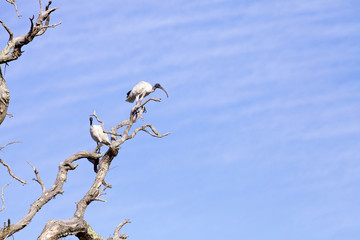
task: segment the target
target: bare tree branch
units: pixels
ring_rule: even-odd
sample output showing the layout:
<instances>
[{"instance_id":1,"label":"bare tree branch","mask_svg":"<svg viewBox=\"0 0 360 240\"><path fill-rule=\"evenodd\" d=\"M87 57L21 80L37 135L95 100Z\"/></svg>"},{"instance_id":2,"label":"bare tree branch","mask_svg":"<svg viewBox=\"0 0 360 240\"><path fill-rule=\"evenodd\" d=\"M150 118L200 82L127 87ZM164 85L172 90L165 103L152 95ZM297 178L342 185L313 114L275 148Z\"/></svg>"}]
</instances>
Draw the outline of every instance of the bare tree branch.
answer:
<instances>
[{"instance_id":1,"label":"bare tree branch","mask_svg":"<svg viewBox=\"0 0 360 240\"><path fill-rule=\"evenodd\" d=\"M15 175L13 173L9 165L6 163L1 159L0 158L0 163L3 165L7 168L10 175L12 177L23 184L26 184L27 182L21 179ZM8 143L1 147L0 146L0 151L4 149L7 146L15 143L19 143L21 141L15 141Z\"/></svg>"},{"instance_id":2,"label":"bare tree branch","mask_svg":"<svg viewBox=\"0 0 360 240\"><path fill-rule=\"evenodd\" d=\"M0 146L0 151L4 149L6 146L16 143L21 143L21 141L12 141L14 142L10 142L1 147Z\"/></svg>"},{"instance_id":3,"label":"bare tree branch","mask_svg":"<svg viewBox=\"0 0 360 240\"><path fill-rule=\"evenodd\" d=\"M4 188L9 185L11 184L9 183L5 185L4 185L2 189L1 190L1 197L3 205L1 209L0 208L0 212L4 210L5 206L5 202L3 194Z\"/></svg>"},{"instance_id":4,"label":"bare tree branch","mask_svg":"<svg viewBox=\"0 0 360 240\"><path fill-rule=\"evenodd\" d=\"M114 232L114 237L112 238L107 239L110 240L115 240L126 239L128 236L122 233L120 234L119 232L123 226L127 223L131 223L129 219L125 219L124 221L119 224L116 228Z\"/></svg>"},{"instance_id":5,"label":"bare tree branch","mask_svg":"<svg viewBox=\"0 0 360 240\"><path fill-rule=\"evenodd\" d=\"M10 236L19 231L28 225L31 221L37 212L48 202L57 195L64 193L62 188L67 178L67 174L69 170L73 170L78 166L75 164L73 162L83 158L98 158L102 155L100 154L87 151L81 151L66 159L65 161L60 163L58 173L55 181L52 187L44 192L37 200L33 202L27 214L21 219L17 222L6 228L0 229L0 239L5 239L6 236Z\"/></svg>"},{"instance_id":6,"label":"bare tree branch","mask_svg":"<svg viewBox=\"0 0 360 240\"><path fill-rule=\"evenodd\" d=\"M8 2L13 5L14 5L16 13L19 18L22 16L20 15L19 15L16 4L15 5L15 0L5 0Z\"/></svg>"},{"instance_id":7,"label":"bare tree branch","mask_svg":"<svg viewBox=\"0 0 360 240\"><path fill-rule=\"evenodd\" d=\"M84 219L84 215L87 208L93 201L106 201L100 198L100 197L109 185L104 181L112 161L117 155L121 145L126 141L135 137L136 133L141 130L146 132L155 137L163 137L171 133L161 134L150 124L146 124L143 126L135 129L133 133L129 136L129 132L133 125L141 116L145 111L145 105L150 101L155 101L160 102L160 99L151 98L141 104L140 102L133 107L130 113L129 119L124 120L115 127L112 127L112 142L107 151L99 162L99 168L94 181L90 189L80 201L76 203L76 210L72 218L65 220L54 220L48 221L41 234L38 238L38 240L51 240L70 235L74 235L83 240L93 240L104 239L96 233L95 233ZM120 228L130 220L126 220L119 225L115 231L113 240L127 239L127 235L118 233ZM94 116L97 120L97 121L102 123L102 127L104 132L104 122L98 118L95 111L91 116ZM120 128L126 126L122 134L116 133ZM117 136L122 136L118 141L116 138ZM145 128L150 128L152 132L149 131ZM101 189L102 185L106 186Z\"/></svg>"},{"instance_id":8,"label":"bare tree branch","mask_svg":"<svg viewBox=\"0 0 360 240\"><path fill-rule=\"evenodd\" d=\"M40 13L44 12L43 11L42 6L42 2L43 1L39 0L40 9ZM48 5L52 4L51 3L51 1L50 1Z\"/></svg>"},{"instance_id":9,"label":"bare tree branch","mask_svg":"<svg viewBox=\"0 0 360 240\"><path fill-rule=\"evenodd\" d=\"M40 12L34 24L34 17L30 19L30 30L25 34L14 38L12 31L8 28L4 22L0 20L0 22L5 29L9 35L9 39L5 47L1 50L0 55L0 126L7 115L7 111L10 99L10 94L8 89L4 78L1 72L1 64L7 63L18 59L23 53L22 48L25 44L26 45L31 42L35 37L40 36L44 34L48 28L53 28L61 24L61 22L56 24L49 25L50 21L50 14L59 8L50 8L51 1L50 0L43 12L41 0L39 0L40 8ZM20 18L20 16L17 11L15 0L5 0L7 1L15 6L15 10Z\"/></svg>"},{"instance_id":10,"label":"bare tree branch","mask_svg":"<svg viewBox=\"0 0 360 240\"><path fill-rule=\"evenodd\" d=\"M1 68L1 64L0 67L0 123L1 125L7 115L7 111L9 104L10 98L10 94L5 80L2 74ZM11 35L10 38L12 37Z\"/></svg>"},{"instance_id":11,"label":"bare tree branch","mask_svg":"<svg viewBox=\"0 0 360 240\"><path fill-rule=\"evenodd\" d=\"M118 140L112 142L112 146L116 148L117 148L127 140L132 139L136 135L139 130L144 131L151 135L152 136L161 138L162 137L169 135L171 133L162 134L158 133L154 127L150 124L147 124L134 130L134 131L129 137L129 132L132 127L133 124L140 118L141 118L142 114L146 112L145 107L146 104L151 101L161 102L161 99L157 99L152 97L142 103L139 101L131 110L129 119L127 119L118 124L115 128L112 128L112 132L115 139L117 135L122 137ZM120 128L126 126L126 128L123 132L122 134L118 134L117 132ZM152 133L145 129L146 127L150 127L153 132L154 133Z\"/></svg>"},{"instance_id":12,"label":"bare tree branch","mask_svg":"<svg viewBox=\"0 0 360 240\"><path fill-rule=\"evenodd\" d=\"M171 133L160 134L151 123L136 128L130 133L134 125L142 116L146 112L145 105L151 101L160 102L162 99L149 98L141 104L142 98L131 109L129 117L115 126L111 127L111 131L105 131L105 123L98 118L95 110L92 115L100 122L104 133L111 134L111 143L108 149L104 155L95 152L81 151L71 156L64 161L60 163L57 175L54 184L50 189L46 189L44 182L41 180L39 172L32 164L28 163L32 168L35 174L34 180L39 183L42 189L42 193L40 197L32 203L27 214L15 223L10 224L10 218L7 225L0 229L0 240L5 239L26 227L41 208L57 195L63 193L63 186L67 179L68 170L75 170L78 165L73 163L80 159L85 158L93 162L96 167L96 175L92 185L88 191L80 201L76 203L76 209L72 218L65 220L49 220L37 240L55 240L70 235L74 235L81 240L105 240L100 235L96 233L84 219L85 212L87 208L92 202L96 201L107 202L100 196L106 195L105 190L112 187L110 184L106 183L105 178L110 168L112 161L118 154L121 145L126 141L135 137L139 131L143 131L154 137L160 138L166 136ZM6 117L10 99L10 95L1 71L1 65L18 59L23 54L22 47L33 41L33 39L44 34L48 28L53 28L62 23L50 24L50 14L59 8L50 8L51 2L50 0L43 10L42 0L39 0L39 14L37 18L34 17L30 18L30 30L25 34L14 38L12 31L1 19L0 22L9 35L9 39L6 45L0 52L0 125ZM115 228L114 237L109 239L114 240L127 239L128 236L123 233L119 233L121 228L130 221L126 219ZM27 183L12 173L10 166L0 159L0 163L7 167L10 176L24 184ZM4 189L8 184L1 189L1 197L3 204L1 211L5 208ZM14 5L16 12L19 17L15 0L5 0ZM11 142L0 148L0 151L10 144L16 142Z\"/></svg>"},{"instance_id":13,"label":"bare tree branch","mask_svg":"<svg viewBox=\"0 0 360 240\"><path fill-rule=\"evenodd\" d=\"M75 235L77 237L81 240L105 240L100 235L96 233L86 221L82 219L72 218L67 220L49 220L46 224L42 232L36 240L54 240L71 235Z\"/></svg>"},{"instance_id":14,"label":"bare tree branch","mask_svg":"<svg viewBox=\"0 0 360 240\"><path fill-rule=\"evenodd\" d=\"M11 177L12 177L18 181L24 184L28 183L27 182L21 179L12 173L10 166L7 164L1 159L0 158L0 163L4 165L6 167L7 167L9 173Z\"/></svg>"},{"instance_id":15,"label":"bare tree branch","mask_svg":"<svg viewBox=\"0 0 360 240\"><path fill-rule=\"evenodd\" d=\"M22 52L21 48L25 45L32 41L37 35L40 31L42 31L46 30L49 24L47 20L52 12L58 9L59 8L52 8L45 11L40 11L40 13L34 25L33 20L33 18L30 18L31 24L30 31L26 34L18 37L10 39L4 49L0 52L0 64L9 62L17 59L21 56ZM3 24L4 28L6 25ZM44 21L46 21L44 26ZM40 35L44 34L42 32Z\"/></svg>"},{"instance_id":16,"label":"bare tree branch","mask_svg":"<svg viewBox=\"0 0 360 240\"><path fill-rule=\"evenodd\" d=\"M141 131L139 130L146 132L151 135L151 136L160 138L168 135L172 133L169 132L165 134L161 134L158 132L157 131L151 124L146 124L141 127L135 129L133 133L129 136L128 135L127 139L131 139L134 138L138 131ZM153 132L154 133L152 133L145 129L148 127L150 127Z\"/></svg>"},{"instance_id":17,"label":"bare tree branch","mask_svg":"<svg viewBox=\"0 0 360 240\"><path fill-rule=\"evenodd\" d=\"M94 201L98 201L98 199L100 192L100 188L103 183L111 162L117 154L118 150L109 148L102 158L99 164L99 169L97 173L96 177L90 189L86 194L76 205L76 210L73 217L67 220L54 220L48 221L40 236L39 235L38 240L51 240L70 235L76 235L80 239L88 240L103 239L102 237L95 233L84 219L85 210L90 203Z\"/></svg>"},{"instance_id":18,"label":"bare tree branch","mask_svg":"<svg viewBox=\"0 0 360 240\"><path fill-rule=\"evenodd\" d=\"M43 194L45 193L46 189L44 184L40 177L39 172L37 170L31 163L27 162L33 169L36 176L36 180L35 177L33 180L39 183L41 186Z\"/></svg>"},{"instance_id":19,"label":"bare tree branch","mask_svg":"<svg viewBox=\"0 0 360 240\"><path fill-rule=\"evenodd\" d=\"M0 22L8 33L9 35L9 40L10 42L13 38L13 33L11 31L1 19Z\"/></svg>"}]
</instances>

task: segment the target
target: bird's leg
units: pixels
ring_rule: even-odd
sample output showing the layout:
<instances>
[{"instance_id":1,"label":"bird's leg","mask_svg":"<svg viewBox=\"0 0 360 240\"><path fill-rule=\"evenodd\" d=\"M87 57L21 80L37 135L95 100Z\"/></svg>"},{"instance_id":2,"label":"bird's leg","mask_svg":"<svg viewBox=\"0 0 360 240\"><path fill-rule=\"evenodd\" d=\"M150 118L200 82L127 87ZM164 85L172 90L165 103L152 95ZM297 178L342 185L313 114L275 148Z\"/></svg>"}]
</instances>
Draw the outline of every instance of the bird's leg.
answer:
<instances>
[{"instance_id":1,"label":"bird's leg","mask_svg":"<svg viewBox=\"0 0 360 240\"><path fill-rule=\"evenodd\" d=\"M147 112L145 106L142 106L143 110L144 108L143 113L146 113ZM140 117L144 122L144 117L143 119L142 114Z\"/></svg>"},{"instance_id":2,"label":"bird's leg","mask_svg":"<svg viewBox=\"0 0 360 240\"><path fill-rule=\"evenodd\" d=\"M93 162L94 166L94 172L97 173L98 171L98 169L99 159L95 159L94 164Z\"/></svg>"},{"instance_id":3,"label":"bird's leg","mask_svg":"<svg viewBox=\"0 0 360 240\"><path fill-rule=\"evenodd\" d=\"M97 173L98 169L99 159L89 158L88 157L88 161L92 163L94 168L94 172Z\"/></svg>"},{"instance_id":4,"label":"bird's leg","mask_svg":"<svg viewBox=\"0 0 360 240\"><path fill-rule=\"evenodd\" d=\"M139 102L141 103L143 99L144 98L146 93L144 93L140 95L139 98Z\"/></svg>"},{"instance_id":5,"label":"bird's leg","mask_svg":"<svg viewBox=\"0 0 360 240\"><path fill-rule=\"evenodd\" d=\"M96 151L98 153L100 153L101 143L98 142L97 144Z\"/></svg>"}]
</instances>

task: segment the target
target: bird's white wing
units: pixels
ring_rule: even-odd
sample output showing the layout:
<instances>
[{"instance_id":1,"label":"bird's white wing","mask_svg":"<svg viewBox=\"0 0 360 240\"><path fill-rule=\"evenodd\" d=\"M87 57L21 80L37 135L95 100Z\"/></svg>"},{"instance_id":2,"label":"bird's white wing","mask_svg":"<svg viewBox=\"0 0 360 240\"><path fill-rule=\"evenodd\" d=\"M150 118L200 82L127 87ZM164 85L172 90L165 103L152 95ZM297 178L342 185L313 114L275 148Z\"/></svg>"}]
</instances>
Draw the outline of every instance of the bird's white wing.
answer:
<instances>
[{"instance_id":1,"label":"bird's white wing","mask_svg":"<svg viewBox=\"0 0 360 240\"><path fill-rule=\"evenodd\" d=\"M102 143L109 144L110 144L110 142L107 134L103 132L103 130L101 126L99 125L92 125L91 135L95 141Z\"/></svg>"},{"instance_id":2,"label":"bird's white wing","mask_svg":"<svg viewBox=\"0 0 360 240\"><path fill-rule=\"evenodd\" d=\"M150 83L143 81L139 82L137 85L136 84L132 90L132 92L135 96L138 95L143 94L143 93L152 89L152 87Z\"/></svg>"},{"instance_id":3,"label":"bird's white wing","mask_svg":"<svg viewBox=\"0 0 360 240\"><path fill-rule=\"evenodd\" d=\"M126 100L126 101L130 102L134 102L135 99L141 95L146 93L147 91L151 91L152 87L153 86L149 83L144 81L141 81L133 87L133 88L130 92Z\"/></svg>"}]
</instances>

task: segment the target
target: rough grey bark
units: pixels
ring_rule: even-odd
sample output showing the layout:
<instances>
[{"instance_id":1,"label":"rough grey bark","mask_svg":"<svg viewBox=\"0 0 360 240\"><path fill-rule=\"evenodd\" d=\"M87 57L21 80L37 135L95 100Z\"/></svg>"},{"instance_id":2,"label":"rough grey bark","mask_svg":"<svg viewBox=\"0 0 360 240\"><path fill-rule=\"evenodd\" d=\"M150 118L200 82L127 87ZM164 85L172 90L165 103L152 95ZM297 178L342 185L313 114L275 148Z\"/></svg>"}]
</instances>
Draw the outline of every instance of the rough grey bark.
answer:
<instances>
[{"instance_id":1,"label":"rough grey bark","mask_svg":"<svg viewBox=\"0 0 360 240\"><path fill-rule=\"evenodd\" d=\"M4 78L2 74L1 68L1 64L0 66L0 125L1 125L5 118L7 114L7 110L9 105L10 99L10 94L8 89Z\"/></svg>"}]
</instances>

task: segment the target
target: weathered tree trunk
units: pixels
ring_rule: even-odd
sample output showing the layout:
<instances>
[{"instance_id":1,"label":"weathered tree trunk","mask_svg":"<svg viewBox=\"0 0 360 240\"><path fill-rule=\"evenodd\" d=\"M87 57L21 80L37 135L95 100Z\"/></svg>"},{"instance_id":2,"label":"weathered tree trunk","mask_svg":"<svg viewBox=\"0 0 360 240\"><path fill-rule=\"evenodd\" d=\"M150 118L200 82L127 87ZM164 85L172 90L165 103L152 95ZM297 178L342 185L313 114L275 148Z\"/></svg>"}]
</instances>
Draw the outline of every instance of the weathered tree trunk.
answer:
<instances>
[{"instance_id":1,"label":"weathered tree trunk","mask_svg":"<svg viewBox=\"0 0 360 240\"><path fill-rule=\"evenodd\" d=\"M0 69L0 125L1 125L5 118L7 114L7 110L9 105L10 97L9 91L7 87L6 83L1 71L1 66Z\"/></svg>"}]
</instances>

